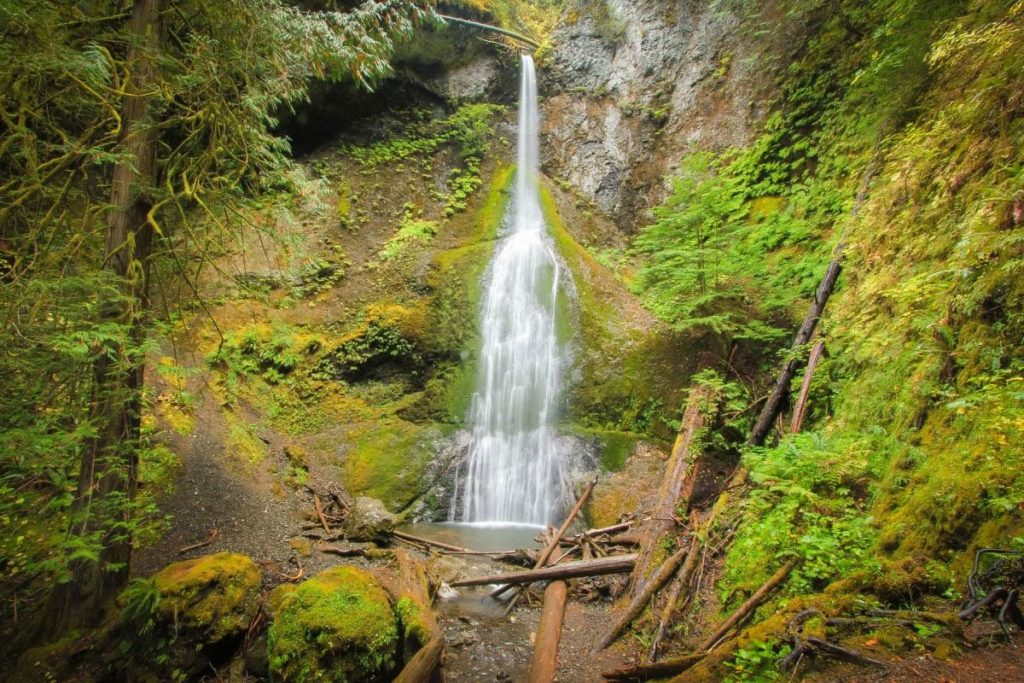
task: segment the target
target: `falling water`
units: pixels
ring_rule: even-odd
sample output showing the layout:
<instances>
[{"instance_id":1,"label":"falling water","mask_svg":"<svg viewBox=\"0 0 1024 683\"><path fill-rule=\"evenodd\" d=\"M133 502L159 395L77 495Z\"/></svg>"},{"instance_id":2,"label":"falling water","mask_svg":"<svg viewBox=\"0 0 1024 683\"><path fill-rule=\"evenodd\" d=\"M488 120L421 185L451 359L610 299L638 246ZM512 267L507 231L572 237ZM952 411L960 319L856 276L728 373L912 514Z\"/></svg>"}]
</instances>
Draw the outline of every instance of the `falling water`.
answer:
<instances>
[{"instance_id":1,"label":"falling water","mask_svg":"<svg viewBox=\"0 0 1024 683\"><path fill-rule=\"evenodd\" d=\"M469 414L472 436L462 497L453 502L452 517L469 522L544 524L555 521L563 509L569 491L566 456L553 427L560 396L560 373L563 359L556 328L556 313L561 273L558 259L548 237L538 194L538 117L534 64L531 57L523 55L520 93L517 168L509 227L491 263L482 312L482 348L477 391L473 397Z\"/></svg>"}]
</instances>

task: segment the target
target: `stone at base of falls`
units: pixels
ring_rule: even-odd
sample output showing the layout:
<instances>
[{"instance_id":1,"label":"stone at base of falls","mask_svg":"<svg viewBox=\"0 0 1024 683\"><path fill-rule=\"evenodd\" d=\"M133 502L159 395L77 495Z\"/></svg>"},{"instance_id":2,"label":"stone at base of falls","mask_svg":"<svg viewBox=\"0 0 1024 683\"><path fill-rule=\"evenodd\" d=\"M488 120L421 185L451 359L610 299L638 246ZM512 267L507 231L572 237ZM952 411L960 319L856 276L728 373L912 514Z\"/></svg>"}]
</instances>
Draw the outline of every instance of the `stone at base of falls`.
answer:
<instances>
[{"instance_id":1,"label":"stone at base of falls","mask_svg":"<svg viewBox=\"0 0 1024 683\"><path fill-rule=\"evenodd\" d=\"M397 516L388 511L383 502L373 498L365 497L357 497L351 510L345 520L344 531L347 539L353 541L369 541L383 543L389 540L397 521Z\"/></svg>"},{"instance_id":2,"label":"stone at base of falls","mask_svg":"<svg viewBox=\"0 0 1024 683\"><path fill-rule=\"evenodd\" d=\"M325 571L295 587L275 589L269 604L274 617L268 633L269 670L274 680L286 682L327 681L334 683L369 683L387 680L394 669L399 636L398 620L391 607L387 594L374 576L364 570L349 566L339 566Z\"/></svg>"}]
</instances>

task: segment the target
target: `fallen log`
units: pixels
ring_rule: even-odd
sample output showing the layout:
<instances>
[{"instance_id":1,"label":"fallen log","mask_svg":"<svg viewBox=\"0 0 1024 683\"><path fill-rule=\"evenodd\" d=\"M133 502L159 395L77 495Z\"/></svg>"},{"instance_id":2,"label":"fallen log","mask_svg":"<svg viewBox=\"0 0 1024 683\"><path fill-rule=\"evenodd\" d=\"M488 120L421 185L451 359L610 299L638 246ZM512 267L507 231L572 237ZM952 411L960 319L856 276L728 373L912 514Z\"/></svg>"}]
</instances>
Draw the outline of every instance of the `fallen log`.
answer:
<instances>
[{"instance_id":1,"label":"fallen log","mask_svg":"<svg viewBox=\"0 0 1024 683\"><path fill-rule=\"evenodd\" d=\"M783 407L790 390L792 380L799 364L798 358L794 357L784 363L778 379L771 393L765 402L748 439L748 445L757 446L763 445L766 438ZM808 343L813 334L819 319L839 277L842 267L838 256L830 262L816 291L810 307L798 331L791 348L796 350Z\"/></svg>"},{"instance_id":2,"label":"fallen log","mask_svg":"<svg viewBox=\"0 0 1024 683\"><path fill-rule=\"evenodd\" d=\"M643 610L651 598L663 585L669 581L685 558L695 555L695 549L699 544L695 531L697 515L693 514L690 527L695 529L691 536L691 540L688 545L680 548L663 563L657 573L645 586L639 595L633 599L625 612L600 642L597 650L605 649L621 635L632 622Z\"/></svg>"},{"instance_id":3,"label":"fallen log","mask_svg":"<svg viewBox=\"0 0 1024 683\"><path fill-rule=\"evenodd\" d=\"M685 561L668 596L659 619L659 624L654 636L650 650L650 661L656 661L660 644L674 612L680 600L688 589L692 577L698 563L698 550L702 545L699 535L695 530L693 534L690 548Z\"/></svg>"},{"instance_id":4,"label":"fallen log","mask_svg":"<svg viewBox=\"0 0 1024 683\"><path fill-rule=\"evenodd\" d=\"M519 572L502 573L489 576L469 578L451 582L452 587L494 584L497 583L515 585L542 581L630 572L637 558L637 554L626 554L585 561L572 562L553 566Z\"/></svg>"},{"instance_id":5,"label":"fallen log","mask_svg":"<svg viewBox=\"0 0 1024 683\"><path fill-rule=\"evenodd\" d=\"M649 520L640 527L641 539L638 561L630 578L631 594L636 598L642 593L652 571L651 563L661 542L677 525L676 511L684 485L695 458L695 443L697 434L705 425L704 409L708 401L713 399L711 390L703 386L695 386L690 392L679 431L660 486L655 507Z\"/></svg>"},{"instance_id":6,"label":"fallen log","mask_svg":"<svg viewBox=\"0 0 1024 683\"><path fill-rule=\"evenodd\" d=\"M347 546L341 546L325 544L321 542L317 544L317 550L323 553L336 555L340 557L353 557L357 556L372 559L389 558L393 556L394 551L389 549L371 548Z\"/></svg>"},{"instance_id":7,"label":"fallen log","mask_svg":"<svg viewBox=\"0 0 1024 683\"><path fill-rule=\"evenodd\" d=\"M633 525L633 521L628 521L609 526L585 530L584 532L568 538L578 543L581 538L586 537L594 538L600 536L608 534L613 534L627 530Z\"/></svg>"},{"instance_id":8,"label":"fallen log","mask_svg":"<svg viewBox=\"0 0 1024 683\"><path fill-rule=\"evenodd\" d=\"M450 22L490 32L510 38L515 41L522 43L536 50L540 48L539 43L529 37L511 30L492 25L452 16L438 13L437 16L445 22Z\"/></svg>"},{"instance_id":9,"label":"fallen log","mask_svg":"<svg viewBox=\"0 0 1024 683\"><path fill-rule=\"evenodd\" d=\"M704 653L695 653L655 663L633 666L602 672L601 677L607 680L625 683L641 682L673 676L686 671L705 657Z\"/></svg>"},{"instance_id":10,"label":"fallen log","mask_svg":"<svg viewBox=\"0 0 1024 683\"><path fill-rule=\"evenodd\" d=\"M217 539L219 532L217 528L212 528L208 534L206 539L197 543L178 549L178 554L184 554L191 551L210 545Z\"/></svg>"},{"instance_id":11,"label":"fallen log","mask_svg":"<svg viewBox=\"0 0 1024 683\"><path fill-rule=\"evenodd\" d=\"M716 631L701 645L700 650L711 651L727 633L760 604L768 594L783 582L797 565L799 561L796 557L788 561L759 588L754 594L730 615Z\"/></svg>"},{"instance_id":12,"label":"fallen log","mask_svg":"<svg viewBox=\"0 0 1024 683\"><path fill-rule=\"evenodd\" d=\"M549 683L554 680L557 669L557 657L568 590L566 582L561 580L550 582L544 592L544 599L540 622L536 634L535 647L528 680L531 683Z\"/></svg>"},{"instance_id":13,"label":"fallen log","mask_svg":"<svg viewBox=\"0 0 1024 683\"><path fill-rule=\"evenodd\" d=\"M443 636L439 635L433 638L411 658L392 683L426 683L432 680L439 666L443 652L444 641Z\"/></svg>"},{"instance_id":14,"label":"fallen log","mask_svg":"<svg viewBox=\"0 0 1024 683\"><path fill-rule=\"evenodd\" d=\"M555 549L559 547L560 541L579 512L590 496L597 482L596 477L588 483L583 492L570 511L567 517L561 526L546 545L538 557L534 568L538 569L545 566ZM493 598L497 598L513 586L510 585L500 586L489 594ZM519 596L516 596L507 611L511 610Z\"/></svg>"},{"instance_id":15,"label":"fallen log","mask_svg":"<svg viewBox=\"0 0 1024 683\"><path fill-rule=\"evenodd\" d=\"M805 416L810 387L816 367L823 353L824 347L824 342L820 339L814 346L811 351L808 359L803 380L796 404L795 405L790 426L790 433L799 433Z\"/></svg>"}]
</instances>

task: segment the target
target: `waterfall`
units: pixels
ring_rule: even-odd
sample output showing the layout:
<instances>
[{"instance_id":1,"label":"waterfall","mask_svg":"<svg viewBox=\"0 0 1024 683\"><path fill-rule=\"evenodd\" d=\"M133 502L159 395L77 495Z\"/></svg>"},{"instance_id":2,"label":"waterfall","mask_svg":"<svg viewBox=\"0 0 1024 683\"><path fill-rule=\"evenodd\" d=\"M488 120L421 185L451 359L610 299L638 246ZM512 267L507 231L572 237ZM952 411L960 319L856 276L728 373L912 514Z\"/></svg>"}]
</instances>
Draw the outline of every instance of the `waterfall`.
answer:
<instances>
[{"instance_id":1,"label":"waterfall","mask_svg":"<svg viewBox=\"0 0 1024 683\"><path fill-rule=\"evenodd\" d=\"M532 57L523 55L518 128L517 172L505 232L489 267L481 317L482 346L478 380L468 416L472 435L461 499L454 500L450 517L469 522L544 524L554 522L564 511L570 490L567 469L567 455L554 429L560 399L563 352L558 339L556 316L561 274L558 258L546 230L538 192L538 116L535 72Z\"/></svg>"}]
</instances>

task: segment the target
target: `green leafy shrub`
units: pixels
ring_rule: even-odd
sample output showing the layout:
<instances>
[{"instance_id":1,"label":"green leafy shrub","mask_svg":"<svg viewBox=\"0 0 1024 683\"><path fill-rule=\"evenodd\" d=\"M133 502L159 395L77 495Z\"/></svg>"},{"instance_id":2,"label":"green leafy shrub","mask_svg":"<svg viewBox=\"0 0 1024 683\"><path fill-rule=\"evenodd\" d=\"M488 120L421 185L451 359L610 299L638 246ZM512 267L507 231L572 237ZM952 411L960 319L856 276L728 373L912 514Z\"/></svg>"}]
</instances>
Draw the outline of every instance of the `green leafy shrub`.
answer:
<instances>
[{"instance_id":1,"label":"green leafy shrub","mask_svg":"<svg viewBox=\"0 0 1024 683\"><path fill-rule=\"evenodd\" d=\"M731 605L760 586L785 558L794 556L802 560L788 580L786 591L797 594L820 591L833 581L872 564L870 551L878 535L866 510L869 493L871 450L876 445L853 441L830 440L818 434L798 434L786 440L776 448L750 450L743 456L754 486L742 503L743 523L727 556L719 589L725 605Z\"/></svg>"},{"instance_id":2,"label":"green leafy shrub","mask_svg":"<svg viewBox=\"0 0 1024 683\"><path fill-rule=\"evenodd\" d=\"M207 359L208 364L225 372L231 384L247 376L260 377L271 385L280 382L294 370L301 360L301 353L294 334L290 328L280 325L271 326L259 324L225 336L224 340L219 349L209 355Z\"/></svg>"}]
</instances>

